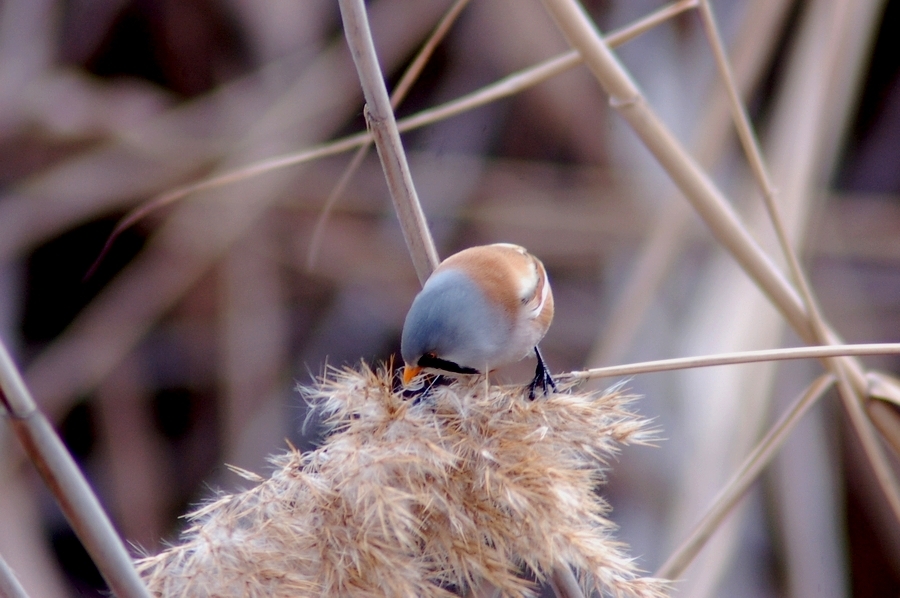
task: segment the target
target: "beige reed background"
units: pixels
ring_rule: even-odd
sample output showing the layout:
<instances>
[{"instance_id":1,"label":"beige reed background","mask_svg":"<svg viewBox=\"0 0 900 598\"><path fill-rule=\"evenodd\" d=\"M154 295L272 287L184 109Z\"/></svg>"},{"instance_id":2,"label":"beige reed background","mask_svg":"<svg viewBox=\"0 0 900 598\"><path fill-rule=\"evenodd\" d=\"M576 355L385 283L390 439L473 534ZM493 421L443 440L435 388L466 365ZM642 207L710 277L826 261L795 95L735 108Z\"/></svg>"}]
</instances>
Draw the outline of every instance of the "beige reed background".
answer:
<instances>
[{"instance_id":1,"label":"beige reed background","mask_svg":"<svg viewBox=\"0 0 900 598\"><path fill-rule=\"evenodd\" d=\"M586 2L601 39L575 3L563 0L373 1L367 13L427 227L415 219L414 201L388 189L376 151L358 153L350 172L351 152L367 141L360 79L347 47L337 2L8 0L0 5L0 332L40 410L57 429L126 543L152 553L178 536L179 515L217 490L242 487L225 463L266 474L265 455L283 450L285 437L307 449L318 441L299 432L306 412L293 387L331 365L395 356L404 314L432 260L473 244L505 240L525 245L548 265L557 301L557 319L542 347L555 373L662 358L814 344L892 342L900 336L900 240L897 53L883 33L896 26L897 2L841 1ZM720 367L635 375L627 387L645 397L637 408L663 431L659 447L629 447L612 466L606 492L623 539L643 570L681 579L674 593L685 596L884 596L900 592L897 385L884 372L898 371L897 358L886 355ZM52 455L54 438L3 359L3 388L10 412L0 430L0 580L16 578L29 596L98 595L104 585L61 515L73 513L107 579L121 595L141 595L110 529L87 497L57 507L15 438L41 438ZM119 218L140 206L154 208L129 223L92 276L82 280ZM59 467L68 497L89 496L62 459ZM499 374L506 381L527 380L529 363ZM416 69L414 57L438 27L439 35ZM749 496L723 516L748 484Z\"/></svg>"}]
</instances>

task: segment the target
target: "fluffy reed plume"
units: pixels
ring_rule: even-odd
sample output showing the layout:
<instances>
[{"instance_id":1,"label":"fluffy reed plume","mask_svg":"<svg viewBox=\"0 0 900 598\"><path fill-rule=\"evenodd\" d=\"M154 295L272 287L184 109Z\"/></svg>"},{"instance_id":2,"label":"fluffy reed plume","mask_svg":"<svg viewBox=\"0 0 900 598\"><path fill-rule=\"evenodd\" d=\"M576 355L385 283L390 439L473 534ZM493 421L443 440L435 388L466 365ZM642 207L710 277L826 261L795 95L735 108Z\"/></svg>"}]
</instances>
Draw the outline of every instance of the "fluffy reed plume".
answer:
<instances>
[{"instance_id":1,"label":"fluffy reed plume","mask_svg":"<svg viewBox=\"0 0 900 598\"><path fill-rule=\"evenodd\" d=\"M313 388L302 389L309 401L326 413L332 432L321 448L304 455L294 450L274 458L275 474L244 493L224 496L194 513L184 543L139 563L143 576L157 596L451 596L485 579L508 596L532 596L536 588L522 574L526 569L542 580L559 564L574 567L585 587L620 596L662 596L665 588L661 581L638 577L621 544L611 539L613 524L604 517L609 507L596 493L606 460L619 443L647 441L644 423L625 409L628 397L618 393L563 392L531 402L524 398L522 388L486 387L483 379L437 387L417 402L392 389L390 373L362 370L334 372Z\"/></svg>"}]
</instances>

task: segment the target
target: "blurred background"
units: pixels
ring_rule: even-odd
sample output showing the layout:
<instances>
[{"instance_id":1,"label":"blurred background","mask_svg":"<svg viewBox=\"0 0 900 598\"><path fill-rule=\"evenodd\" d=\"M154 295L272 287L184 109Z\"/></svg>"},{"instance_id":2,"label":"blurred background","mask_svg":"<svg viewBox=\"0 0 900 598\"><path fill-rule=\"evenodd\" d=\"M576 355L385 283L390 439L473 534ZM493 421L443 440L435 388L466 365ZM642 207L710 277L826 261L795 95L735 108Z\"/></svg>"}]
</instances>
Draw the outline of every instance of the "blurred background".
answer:
<instances>
[{"instance_id":1,"label":"blurred background","mask_svg":"<svg viewBox=\"0 0 900 598\"><path fill-rule=\"evenodd\" d=\"M316 248L310 240L326 199L349 161L349 154L283 169L198 194L153 212L119 236L93 276L84 278L118 220L131 209L179 185L365 129L361 94L334 0L1 0L0 10L0 336L11 346L33 392L85 472L124 538L138 550L154 553L178 537L186 511L217 493L245 487L225 463L266 475L266 455L286 449L286 439L307 450L321 439L314 426L301 435L307 407L296 388L333 367L397 359L401 325L418 285L374 151L341 196ZM558 315L542 347L553 372L661 358L800 344L765 299L720 247L618 116L586 68L578 67L519 94L403 136L413 175L441 256L477 244L504 241L522 244L544 261L553 283ZM900 339L900 1L858 1L832 36L820 17L832 0L714 0L714 9L776 182L789 226L829 321L848 342L886 342ZM683 596L896 596L900 591L900 534L835 395L818 405L676 589ZM608 496L623 539L642 568L650 573L665 560L771 422L822 369L814 361L637 376L626 386L641 397L634 406L661 430L659 447L625 447L609 473ZM772 236L728 119L706 35L692 10L631 41L617 51L657 111L711 173L767 248ZM569 49L538 0L471 0L398 111L400 117L448 101ZM0 551L33 597L100 596L104 583L4 424L0 428ZM373 0L369 6L376 46L390 83L394 83L452 2ZM604 32L617 29L663 5L652 0L594 0L584 3ZM526 382L534 364L527 362L499 373L500 381ZM866 358L867 366L898 373L897 358Z\"/></svg>"}]
</instances>

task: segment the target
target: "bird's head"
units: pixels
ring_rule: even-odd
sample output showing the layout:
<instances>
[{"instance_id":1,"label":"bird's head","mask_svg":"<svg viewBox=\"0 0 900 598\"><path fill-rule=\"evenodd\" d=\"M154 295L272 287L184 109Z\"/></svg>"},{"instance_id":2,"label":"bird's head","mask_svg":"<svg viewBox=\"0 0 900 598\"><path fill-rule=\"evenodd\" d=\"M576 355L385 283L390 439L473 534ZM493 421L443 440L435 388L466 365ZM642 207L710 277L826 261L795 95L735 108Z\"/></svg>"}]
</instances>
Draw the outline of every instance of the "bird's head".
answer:
<instances>
[{"instance_id":1,"label":"bird's head","mask_svg":"<svg viewBox=\"0 0 900 598\"><path fill-rule=\"evenodd\" d=\"M490 354L496 350L495 344L504 341L507 335L503 316L487 304L483 294L477 286L462 270L449 269L436 272L428 281L413 302L405 320L401 341L401 352L405 365L403 379L407 385L423 368L451 374L478 374L482 372Z\"/></svg>"}]
</instances>

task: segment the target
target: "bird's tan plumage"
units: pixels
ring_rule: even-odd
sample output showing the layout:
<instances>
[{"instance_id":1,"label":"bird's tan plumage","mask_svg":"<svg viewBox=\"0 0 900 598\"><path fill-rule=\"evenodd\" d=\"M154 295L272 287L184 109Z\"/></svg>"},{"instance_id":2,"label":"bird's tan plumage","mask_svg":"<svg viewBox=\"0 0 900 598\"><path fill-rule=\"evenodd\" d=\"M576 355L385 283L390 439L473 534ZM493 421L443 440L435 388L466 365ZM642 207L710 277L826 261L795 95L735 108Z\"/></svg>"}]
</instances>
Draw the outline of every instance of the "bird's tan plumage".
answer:
<instances>
[{"instance_id":1,"label":"bird's tan plumage","mask_svg":"<svg viewBox=\"0 0 900 598\"><path fill-rule=\"evenodd\" d=\"M502 307L503 311L513 321L521 317L527 320L535 319L544 334L552 321L554 304L543 263L518 245L500 243L465 249L449 257L441 263L435 272L450 269L464 270L481 288L488 300Z\"/></svg>"}]
</instances>

